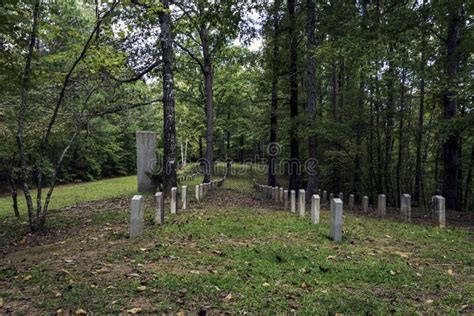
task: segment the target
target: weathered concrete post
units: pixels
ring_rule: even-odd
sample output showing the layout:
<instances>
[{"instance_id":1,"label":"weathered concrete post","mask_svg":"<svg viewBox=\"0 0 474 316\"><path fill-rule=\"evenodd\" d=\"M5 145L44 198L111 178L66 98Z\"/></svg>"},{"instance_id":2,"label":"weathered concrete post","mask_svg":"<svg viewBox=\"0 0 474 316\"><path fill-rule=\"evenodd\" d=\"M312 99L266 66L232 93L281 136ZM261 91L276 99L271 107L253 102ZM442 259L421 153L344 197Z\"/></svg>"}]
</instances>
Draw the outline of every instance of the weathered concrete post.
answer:
<instances>
[{"instance_id":1,"label":"weathered concrete post","mask_svg":"<svg viewBox=\"0 0 474 316\"><path fill-rule=\"evenodd\" d=\"M408 194L402 194L400 204L400 208L402 220L410 222L411 220L411 196Z\"/></svg>"},{"instance_id":2,"label":"weathered concrete post","mask_svg":"<svg viewBox=\"0 0 474 316\"><path fill-rule=\"evenodd\" d=\"M176 214L177 212L177 189L178 188L174 187L172 188L171 189L171 197L170 206L171 210L170 213L172 214Z\"/></svg>"},{"instance_id":3,"label":"weathered concrete post","mask_svg":"<svg viewBox=\"0 0 474 316\"><path fill-rule=\"evenodd\" d=\"M340 241L342 240L343 210L343 201L338 198L336 198L331 200L331 217L330 230L331 238L335 241Z\"/></svg>"},{"instance_id":4,"label":"weathered concrete post","mask_svg":"<svg viewBox=\"0 0 474 316\"><path fill-rule=\"evenodd\" d=\"M285 211L288 210L288 190L284 190L283 200L284 202L284 209Z\"/></svg>"},{"instance_id":5,"label":"weathered concrete post","mask_svg":"<svg viewBox=\"0 0 474 316\"><path fill-rule=\"evenodd\" d=\"M311 223L314 224L319 224L320 214L320 196L318 195L313 195L311 201Z\"/></svg>"},{"instance_id":6,"label":"weathered concrete post","mask_svg":"<svg viewBox=\"0 0 474 316\"><path fill-rule=\"evenodd\" d=\"M445 199L442 195L437 195L432 198L432 212L433 224L437 227L441 228L445 228L446 226L445 209Z\"/></svg>"},{"instance_id":7,"label":"weathered concrete post","mask_svg":"<svg viewBox=\"0 0 474 316\"><path fill-rule=\"evenodd\" d=\"M291 212L294 213L296 212L296 195L294 190L291 190L290 194L291 196L291 202L290 200L291 207L290 205L291 209Z\"/></svg>"},{"instance_id":8,"label":"weathered concrete post","mask_svg":"<svg viewBox=\"0 0 474 316\"><path fill-rule=\"evenodd\" d=\"M323 202L326 202L327 200L327 192L325 189L323 192L323 197L322 195Z\"/></svg>"},{"instance_id":9,"label":"weathered concrete post","mask_svg":"<svg viewBox=\"0 0 474 316\"><path fill-rule=\"evenodd\" d=\"M135 195L131 201L131 219L130 223L129 234L130 238L134 238L142 235L143 231L144 223L144 200L143 196L139 195Z\"/></svg>"},{"instance_id":10,"label":"weathered concrete post","mask_svg":"<svg viewBox=\"0 0 474 316\"><path fill-rule=\"evenodd\" d=\"M199 194L200 200L202 200L204 196L204 190L202 182L200 185L199 183Z\"/></svg>"},{"instance_id":11,"label":"weathered concrete post","mask_svg":"<svg viewBox=\"0 0 474 316\"><path fill-rule=\"evenodd\" d=\"M368 212L369 206L369 200L368 196L363 196L362 199L362 211L364 212Z\"/></svg>"},{"instance_id":12,"label":"weathered concrete post","mask_svg":"<svg viewBox=\"0 0 474 316\"><path fill-rule=\"evenodd\" d=\"M342 200L340 201L344 201L343 197L343 193L341 191L338 196L339 198L340 199Z\"/></svg>"},{"instance_id":13,"label":"weathered concrete post","mask_svg":"<svg viewBox=\"0 0 474 316\"><path fill-rule=\"evenodd\" d=\"M185 185L186 186L182 186L182 196L181 194L182 202L182 209L185 210L187 209L187 186Z\"/></svg>"},{"instance_id":14,"label":"weathered concrete post","mask_svg":"<svg viewBox=\"0 0 474 316\"><path fill-rule=\"evenodd\" d=\"M355 195L351 194L349 196L349 211L353 211L354 207L354 196Z\"/></svg>"},{"instance_id":15,"label":"weathered concrete post","mask_svg":"<svg viewBox=\"0 0 474 316\"><path fill-rule=\"evenodd\" d=\"M298 198L298 203L299 215L300 217L304 217L305 215L305 190L300 188Z\"/></svg>"},{"instance_id":16,"label":"weathered concrete post","mask_svg":"<svg viewBox=\"0 0 474 316\"><path fill-rule=\"evenodd\" d=\"M282 187L280 187L280 192L278 193L280 193L279 197L279 201L282 202L283 202L284 198L284 188Z\"/></svg>"},{"instance_id":17,"label":"weathered concrete post","mask_svg":"<svg viewBox=\"0 0 474 316\"><path fill-rule=\"evenodd\" d=\"M200 201L200 194L199 185L195 185L195 199L198 201Z\"/></svg>"},{"instance_id":18,"label":"weathered concrete post","mask_svg":"<svg viewBox=\"0 0 474 316\"><path fill-rule=\"evenodd\" d=\"M331 202L334 198L334 194L332 193L330 193L329 196L329 201Z\"/></svg>"},{"instance_id":19,"label":"weathered concrete post","mask_svg":"<svg viewBox=\"0 0 474 316\"><path fill-rule=\"evenodd\" d=\"M277 203L279 200L279 188L277 185L275 188L274 186L273 198L274 196L274 201Z\"/></svg>"},{"instance_id":20,"label":"weathered concrete post","mask_svg":"<svg viewBox=\"0 0 474 316\"><path fill-rule=\"evenodd\" d=\"M379 216L384 217L386 216L386 195L382 194L379 194L378 197L378 212Z\"/></svg>"},{"instance_id":21,"label":"weathered concrete post","mask_svg":"<svg viewBox=\"0 0 474 316\"><path fill-rule=\"evenodd\" d=\"M154 223L158 225L160 225L164 224L164 205L163 194L162 192L158 192L155 194L156 206L156 210L154 219Z\"/></svg>"},{"instance_id":22,"label":"weathered concrete post","mask_svg":"<svg viewBox=\"0 0 474 316\"><path fill-rule=\"evenodd\" d=\"M138 192L155 192L156 187L153 181L149 176L149 173L152 172L156 164L156 133L152 132L142 131L144 132L136 132L137 173L138 187Z\"/></svg>"}]
</instances>

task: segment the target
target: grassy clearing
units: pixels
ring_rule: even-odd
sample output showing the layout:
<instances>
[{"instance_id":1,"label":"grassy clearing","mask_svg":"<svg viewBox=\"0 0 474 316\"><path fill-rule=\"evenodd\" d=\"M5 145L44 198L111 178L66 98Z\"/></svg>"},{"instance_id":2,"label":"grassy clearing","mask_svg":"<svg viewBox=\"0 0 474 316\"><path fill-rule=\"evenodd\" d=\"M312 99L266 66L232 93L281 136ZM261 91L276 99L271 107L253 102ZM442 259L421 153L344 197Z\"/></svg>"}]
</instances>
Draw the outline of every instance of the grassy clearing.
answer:
<instances>
[{"instance_id":1,"label":"grassy clearing","mask_svg":"<svg viewBox=\"0 0 474 316\"><path fill-rule=\"evenodd\" d=\"M103 200L112 198L129 196L136 193L137 180L136 176L130 176L126 177L122 177L77 184L60 185L56 187L53 194L50 209L57 209L89 201ZM2 196L0 199L0 216L10 215L13 213L12 208L12 202L10 196ZM21 191L18 197L20 211L22 216L26 216L26 204ZM36 199L36 191L32 189L32 195L35 202Z\"/></svg>"},{"instance_id":2,"label":"grassy clearing","mask_svg":"<svg viewBox=\"0 0 474 316\"><path fill-rule=\"evenodd\" d=\"M91 201L95 201L121 197L128 197L137 194L137 176L129 176L125 177L120 177L77 184L58 185L53 194L50 209L60 209L69 206ZM9 216L13 216L12 203L10 196L0 196L0 217ZM22 216L26 218L26 204L21 191L18 197L20 211ZM179 175L185 172L189 173L196 168L196 164L188 164L186 170L180 170ZM202 175L187 183L189 185L194 185L202 182ZM36 201L36 191L32 190L32 196L34 201Z\"/></svg>"},{"instance_id":3,"label":"grassy clearing","mask_svg":"<svg viewBox=\"0 0 474 316\"><path fill-rule=\"evenodd\" d=\"M43 236L10 236L4 248L5 255L0 259L0 295L5 303L0 312L51 313L59 309L75 311L80 308L98 313L115 313L136 308L146 312L206 311L213 313L221 312L282 313L293 311L304 314L365 313L379 314L394 313L474 313L474 302L472 236L463 229L437 229L432 227L346 215L344 221L344 240L340 244L329 241L329 215L327 209L322 212L322 225L310 225L308 216L302 220L293 214L275 210L273 205L253 190L248 180L232 178L226 181L225 186L210 194L202 204L191 202L191 210L172 217L167 212L166 225L159 227L151 225L153 204L147 199L146 230L142 238L131 240L127 239L128 216L128 198L87 204L52 213L51 222L54 232Z\"/></svg>"}]
</instances>

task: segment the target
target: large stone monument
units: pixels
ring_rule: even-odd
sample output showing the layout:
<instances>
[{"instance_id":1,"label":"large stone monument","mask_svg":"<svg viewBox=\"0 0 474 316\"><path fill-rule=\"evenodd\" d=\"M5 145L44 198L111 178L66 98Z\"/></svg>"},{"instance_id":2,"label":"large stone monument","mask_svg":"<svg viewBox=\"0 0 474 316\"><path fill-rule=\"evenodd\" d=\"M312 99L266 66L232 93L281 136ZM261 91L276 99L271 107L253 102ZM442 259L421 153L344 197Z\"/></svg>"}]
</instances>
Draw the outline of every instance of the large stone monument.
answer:
<instances>
[{"instance_id":1,"label":"large stone monument","mask_svg":"<svg viewBox=\"0 0 474 316\"><path fill-rule=\"evenodd\" d=\"M136 132L137 167L138 189L139 192L156 192L156 187L153 181L149 176L149 173L152 172L156 164L156 133L152 132L145 131Z\"/></svg>"}]
</instances>

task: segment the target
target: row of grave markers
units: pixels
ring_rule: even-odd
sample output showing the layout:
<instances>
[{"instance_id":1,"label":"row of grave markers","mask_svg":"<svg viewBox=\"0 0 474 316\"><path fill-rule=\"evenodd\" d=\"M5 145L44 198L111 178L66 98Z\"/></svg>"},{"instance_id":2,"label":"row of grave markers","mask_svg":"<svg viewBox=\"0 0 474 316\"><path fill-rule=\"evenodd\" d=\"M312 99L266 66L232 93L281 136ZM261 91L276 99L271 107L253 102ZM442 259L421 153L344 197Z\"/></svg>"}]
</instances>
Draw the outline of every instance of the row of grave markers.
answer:
<instances>
[{"instance_id":1,"label":"row of grave markers","mask_svg":"<svg viewBox=\"0 0 474 316\"><path fill-rule=\"evenodd\" d=\"M130 238L138 237L142 235L144 226L144 197L141 195L134 195L131 201L131 217L129 231ZM196 201L201 202L208 193L209 192L219 187L224 183L225 177L206 183L195 185L195 197ZM156 192L155 197L156 208L155 211L154 222L156 225L160 225L164 224L164 201L163 192ZM178 192L177 187L171 188L170 205L170 214L178 214ZM187 186L184 184L181 188L181 210L186 210L188 207L188 193ZM193 177L188 179L194 179Z\"/></svg>"},{"instance_id":2,"label":"row of grave markers","mask_svg":"<svg viewBox=\"0 0 474 316\"><path fill-rule=\"evenodd\" d=\"M195 179L197 175L201 174L199 172L195 172L197 173L191 174L178 176L177 179L178 184L182 184L181 183L190 181Z\"/></svg>"},{"instance_id":3,"label":"row of grave markers","mask_svg":"<svg viewBox=\"0 0 474 316\"><path fill-rule=\"evenodd\" d=\"M272 199L277 203L282 201L284 210L288 210L289 205L291 213L296 213L296 190L289 191L281 187L273 187L266 185L253 183L257 191L263 192L266 197ZM338 197L334 199L334 194L330 192L329 199L331 206L331 236L335 242L342 240L342 221L343 193L339 193ZM445 198L439 195L432 197L432 213L433 223L436 227L443 228L446 226L445 213ZM320 200L321 189L318 194L314 194L311 198L311 224L319 224L321 198ZM401 216L404 221L411 221L411 197L408 193L401 196L400 210ZM306 193L304 189L300 189L298 193L298 213L300 217L305 217ZM378 214L382 217L386 217L386 197L383 193L378 196ZM362 196L362 210L366 213L369 209L369 200L368 196ZM350 193L348 206L350 211L354 210L355 200L354 195ZM327 191L323 191L322 198L323 203L327 201Z\"/></svg>"}]
</instances>

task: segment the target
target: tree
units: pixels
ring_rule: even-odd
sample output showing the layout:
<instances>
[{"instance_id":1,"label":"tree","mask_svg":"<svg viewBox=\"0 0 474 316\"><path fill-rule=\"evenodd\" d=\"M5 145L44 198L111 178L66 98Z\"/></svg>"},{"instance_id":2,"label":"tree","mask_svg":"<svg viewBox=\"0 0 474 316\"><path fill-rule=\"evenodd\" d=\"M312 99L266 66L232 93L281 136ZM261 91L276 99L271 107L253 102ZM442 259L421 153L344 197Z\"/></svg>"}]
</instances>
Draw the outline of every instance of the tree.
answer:
<instances>
[{"instance_id":1,"label":"tree","mask_svg":"<svg viewBox=\"0 0 474 316\"><path fill-rule=\"evenodd\" d=\"M161 30L160 36L163 59L163 112L164 120L163 127L164 143L163 180L165 192L170 192L171 188L177 186L176 169L177 162L176 159L176 147L175 114L174 88L173 71L173 43L171 29L171 16L169 12L169 0L162 0L163 8L159 14Z\"/></svg>"},{"instance_id":2,"label":"tree","mask_svg":"<svg viewBox=\"0 0 474 316\"><path fill-rule=\"evenodd\" d=\"M314 52L316 41L315 35L316 19L315 15L316 13L316 9L314 0L307 0L306 11L307 9L307 43L308 55L307 78L308 83L307 90L307 108L310 126L309 124L310 134L308 138L308 149L309 153L308 157L312 163L317 164L317 137L314 131L316 123L316 115L317 111L316 106L316 69L315 50ZM308 195L311 196L317 192L318 192L318 179L316 170L310 170L308 177L308 183L307 187Z\"/></svg>"},{"instance_id":3,"label":"tree","mask_svg":"<svg viewBox=\"0 0 474 316\"><path fill-rule=\"evenodd\" d=\"M454 1L447 5L448 13L447 32L446 49L447 47L446 64L446 87L443 93L444 119L447 125L457 116L458 106L455 84L456 85L459 66L459 54L460 32L462 23L461 14L463 4L462 1ZM459 136L456 130L452 129L447 136L447 138L443 145L443 162L444 166L443 195L446 200L446 208L459 209L460 204L458 195L459 177L458 179L459 156Z\"/></svg>"},{"instance_id":4,"label":"tree","mask_svg":"<svg viewBox=\"0 0 474 316\"><path fill-rule=\"evenodd\" d=\"M289 180L289 190L298 190L301 185L301 178L298 131L296 119L298 116L298 83L297 60L297 50L298 42L296 30L295 0L288 0L287 6L289 23L288 27L289 45L290 57L289 62L290 100L289 98L291 120L290 139L290 157Z\"/></svg>"}]
</instances>

